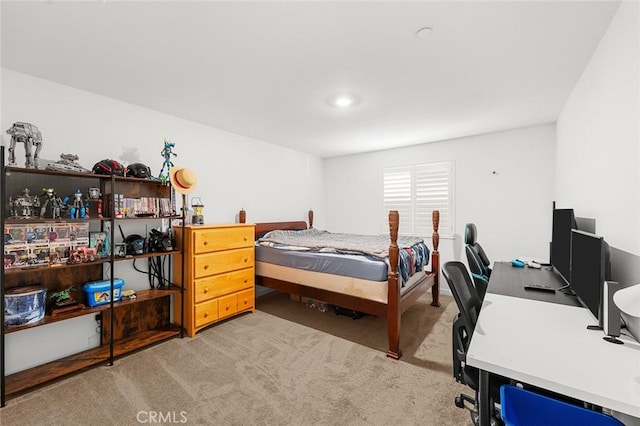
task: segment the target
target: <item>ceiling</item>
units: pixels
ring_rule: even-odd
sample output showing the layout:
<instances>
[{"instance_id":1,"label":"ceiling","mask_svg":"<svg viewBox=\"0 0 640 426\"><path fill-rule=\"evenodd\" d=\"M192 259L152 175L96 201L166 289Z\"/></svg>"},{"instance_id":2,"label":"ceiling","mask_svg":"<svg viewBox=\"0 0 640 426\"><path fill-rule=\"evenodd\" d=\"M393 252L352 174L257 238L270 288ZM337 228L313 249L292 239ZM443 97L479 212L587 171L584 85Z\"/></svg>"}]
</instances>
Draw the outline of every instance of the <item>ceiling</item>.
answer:
<instances>
[{"instance_id":1,"label":"ceiling","mask_svg":"<svg viewBox=\"0 0 640 426\"><path fill-rule=\"evenodd\" d=\"M391 148L555 122L567 98L589 60L618 6L619 1L497 1L415 1L231 2L209 1L87 1L65 2L51 0L40 2L1 2L2 67L11 69L225 130L325 158ZM330 105L327 99L344 90L357 95L360 101L353 108L341 109ZM415 34L422 27L431 27L431 33L423 39Z\"/></svg>"}]
</instances>

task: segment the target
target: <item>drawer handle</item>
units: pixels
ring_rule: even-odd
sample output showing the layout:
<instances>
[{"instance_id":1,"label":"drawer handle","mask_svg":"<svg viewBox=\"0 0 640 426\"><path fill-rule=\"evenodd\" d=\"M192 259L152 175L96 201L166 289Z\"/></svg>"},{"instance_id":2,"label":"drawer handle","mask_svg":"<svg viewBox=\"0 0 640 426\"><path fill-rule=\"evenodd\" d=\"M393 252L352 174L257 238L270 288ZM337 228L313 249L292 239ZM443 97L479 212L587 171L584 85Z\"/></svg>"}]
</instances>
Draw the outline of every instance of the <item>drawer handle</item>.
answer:
<instances>
[{"instance_id":1,"label":"drawer handle","mask_svg":"<svg viewBox=\"0 0 640 426\"><path fill-rule=\"evenodd\" d=\"M209 267L209 266L207 263L205 266L204 264L204 268L206 271Z\"/></svg>"},{"instance_id":2,"label":"drawer handle","mask_svg":"<svg viewBox=\"0 0 640 426\"><path fill-rule=\"evenodd\" d=\"M248 301L246 300L244 300L244 305L247 305Z\"/></svg>"},{"instance_id":3,"label":"drawer handle","mask_svg":"<svg viewBox=\"0 0 640 426\"><path fill-rule=\"evenodd\" d=\"M225 310L228 311L230 307L228 305L227 307L226 305Z\"/></svg>"},{"instance_id":4,"label":"drawer handle","mask_svg":"<svg viewBox=\"0 0 640 426\"><path fill-rule=\"evenodd\" d=\"M209 245L208 244L208 241L204 241L203 244L205 246Z\"/></svg>"},{"instance_id":5,"label":"drawer handle","mask_svg":"<svg viewBox=\"0 0 640 426\"><path fill-rule=\"evenodd\" d=\"M205 294L209 293L208 292L208 290L206 287L203 292Z\"/></svg>"},{"instance_id":6,"label":"drawer handle","mask_svg":"<svg viewBox=\"0 0 640 426\"><path fill-rule=\"evenodd\" d=\"M205 318L209 317L208 316L208 312L205 312L204 315Z\"/></svg>"},{"instance_id":7,"label":"drawer handle","mask_svg":"<svg viewBox=\"0 0 640 426\"><path fill-rule=\"evenodd\" d=\"M245 257L244 262L247 263L248 261L247 257L246 259Z\"/></svg>"},{"instance_id":8,"label":"drawer handle","mask_svg":"<svg viewBox=\"0 0 640 426\"><path fill-rule=\"evenodd\" d=\"M244 241L247 241L247 237L244 237Z\"/></svg>"},{"instance_id":9,"label":"drawer handle","mask_svg":"<svg viewBox=\"0 0 640 426\"><path fill-rule=\"evenodd\" d=\"M248 281L247 279L244 279L244 280L245 285Z\"/></svg>"}]
</instances>

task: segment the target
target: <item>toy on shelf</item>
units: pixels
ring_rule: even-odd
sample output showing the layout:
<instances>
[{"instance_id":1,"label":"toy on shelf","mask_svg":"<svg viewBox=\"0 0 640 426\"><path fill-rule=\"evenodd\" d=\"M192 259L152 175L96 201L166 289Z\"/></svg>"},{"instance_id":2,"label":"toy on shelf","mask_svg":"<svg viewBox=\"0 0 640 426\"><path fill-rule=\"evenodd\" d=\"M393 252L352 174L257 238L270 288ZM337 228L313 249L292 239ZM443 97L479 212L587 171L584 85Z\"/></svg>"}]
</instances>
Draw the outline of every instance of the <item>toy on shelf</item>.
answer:
<instances>
[{"instance_id":1,"label":"toy on shelf","mask_svg":"<svg viewBox=\"0 0 640 426\"><path fill-rule=\"evenodd\" d=\"M54 316L59 315L63 313L73 311L84 308L84 305L81 304L70 295L72 291L76 290L75 286L70 286L65 289L55 292L50 295L50 299L55 299L51 311L51 315Z\"/></svg>"},{"instance_id":2,"label":"toy on shelf","mask_svg":"<svg viewBox=\"0 0 640 426\"><path fill-rule=\"evenodd\" d=\"M91 187L89 188L88 189L88 194L89 202L96 202L97 204L97 216L102 219L102 202L100 189L97 187Z\"/></svg>"},{"instance_id":3,"label":"toy on shelf","mask_svg":"<svg viewBox=\"0 0 640 426\"><path fill-rule=\"evenodd\" d=\"M37 126L24 122L16 122L5 132L11 136L10 146L8 150L9 155L8 162L10 166L16 166L15 149L16 143L23 143L25 147L25 153L26 161L25 166L28 168L37 168L39 156L42 146L42 136ZM35 153L32 151L35 145Z\"/></svg>"},{"instance_id":4,"label":"toy on shelf","mask_svg":"<svg viewBox=\"0 0 640 426\"><path fill-rule=\"evenodd\" d=\"M164 162L161 169L159 174L159 178L164 185L169 181L170 171L173 164L171 160L171 156L178 156L171 150L175 147L175 143L168 141L165 139L164 143L164 147L160 154L164 157Z\"/></svg>"},{"instance_id":5,"label":"toy on shelf","mask_svg":"<svg viewBox=\"0 0 640 426\"><path fill-rule=\"evenodd\" d=\"M85 197L80 190L81 189L77 189L71 197L65 197L62 203L65 206L69 206L69 200L72 199L70 210L70 218L73 219L79 218L80 219L84 219L89 217L88 210L88 202Z\"/></svg>"},{"instance_id":6,"label":"toy on shelf","mask_svg":"<svg viewBox=\"0 0 640 426\"><path fill-rule=\"evenodd\" d=\"M50 218L58 219L61 218L61 209L65 208L62 201L53 188L43 188L43 194L41 197L43 201L40 202L41 206L40 215L41 218L51 217Z\"/></svg>"},{"instance_id":7,"label":"toy on shelf","mask_svg":"<svg viewBox=\"0 0 640 426\"><path fill-rule=\"evenodd\" d=\"M53 170L61 171L80 172L90 173L91 171L81 166L78 162L79 156L75 154L66 154L62 153L59 160L55 162L47 164L46 169Z\"/></svg>"},{"instance_id":8,"label":"toy on shelf","mask_svg":"<svg viewBox=\"0 0 640 426\"><path fill-rule=\"evenodd\" d=\"M11 217L17 217L27 219L36 217L40 204L40 199L36 196L32 196L29 189L25 188L20 196L14 196L9 198L9 213Z\"/></svg>"}]
</instances>

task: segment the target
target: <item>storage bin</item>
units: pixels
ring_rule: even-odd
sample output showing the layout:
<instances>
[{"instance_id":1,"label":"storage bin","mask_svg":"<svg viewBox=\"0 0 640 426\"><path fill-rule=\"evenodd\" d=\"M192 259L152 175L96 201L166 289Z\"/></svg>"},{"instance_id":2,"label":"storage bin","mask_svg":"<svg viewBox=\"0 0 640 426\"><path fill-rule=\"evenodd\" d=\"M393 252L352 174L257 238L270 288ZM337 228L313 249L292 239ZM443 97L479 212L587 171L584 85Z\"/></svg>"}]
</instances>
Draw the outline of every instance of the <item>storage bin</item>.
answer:
<instances>
[{"instance_id":1,"label":"storage bin","mask_svg":"<svg viewBox=\"0 0 640 426\"><path fill-rule=\"evenodd\" d=\"M5 292L4 299L5 310L4 317L5 325L12 326L36 323L44 318L46 306L46 299L47 289L40 286L28 286L9 289Z\"/></svg>"},{"instance_id":2,"label":"storage bin","mask_svg":"<svg viewBox=\"0 0 640 426\"><path fill-rule=\"evenodd\" d=\"M111 280L103 280L101 281L96 281L87 283L83 285L83 289L87 297L87 302L90 307L93 307L110 303L111 287ZM114 278L114 287L113 292L114 298L114 302L120 301L122 294L122 288L124 285L124 281L118 278Z\"/></svg>"},{"instance_id":3,"label":"storage bin","mask_svg":"<svg viewBox=\"0 0 640 426\"><path fill-rule=\"evenodd\" d=\"M587 409L510 385L503 385L500 390L501 396L501 416L506 426L537 426L541 425L548 426L584 425L595 426L625 426L615 418L599 412Z\"/></svg>"}]
</instances>

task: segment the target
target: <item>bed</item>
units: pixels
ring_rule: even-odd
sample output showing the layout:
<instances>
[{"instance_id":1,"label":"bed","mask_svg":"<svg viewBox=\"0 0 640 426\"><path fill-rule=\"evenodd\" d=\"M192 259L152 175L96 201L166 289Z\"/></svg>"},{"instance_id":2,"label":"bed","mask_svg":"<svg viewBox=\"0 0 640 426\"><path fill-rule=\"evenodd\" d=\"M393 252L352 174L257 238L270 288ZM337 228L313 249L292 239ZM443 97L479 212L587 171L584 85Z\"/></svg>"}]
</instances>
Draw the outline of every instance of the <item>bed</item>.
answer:
<instances>
[{"instance_id":1,"label":"bed","mask_svg":"<svg viewBox=\"0 0 640 426\"><path fill-rule=\"evenodd\" d=\"M389 231L388 246L384 252L375 255L385 255L384 261L368 255L346 254L341 251L326 253L312 253L319 250L296 249L293 244L283 250L284 243L264 244L264 240L271 240L270 235L294 235L296 231L306 231L313 235L313 211L308 212L309 227L305 221L292 221L256 223L255 231L256 241L262 241L256 244L256 284L275 290L305 297L355 311L386 318L388 334L388 347L387 356L396 360L403 356L399 346L402 313L430 288L432 295L431 306L439 307L439 211L432 211L433 230L432 244L427 261L430 265L429 271L425 268L407 278L407 272L399 269L399 257L408 258L401 252L414 253L397 244L406 237L398 237L399 215L397 211L389 212ZM334 265L335 270L327 269L320 271L304 266L306 262ZM380 272L372 272L374 263L387 265L385 270L386 277L376 277ZM359 270L365 275L353 277L339 269L352 271ZM291 256L288 264L271 258ZM242 223L246 217L246 212L241 211L239 216ZM346 262L335 267L337 257ZM309 260L317 255L321 260ZM304 244L308 243L305 232ZM412 253L409 260L414 260Z\"/></svg>"}]
</instances>

